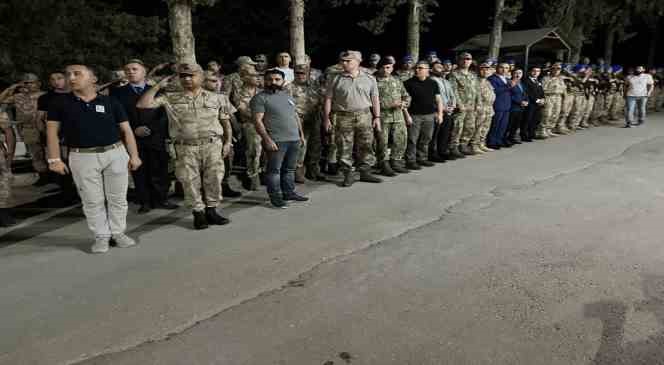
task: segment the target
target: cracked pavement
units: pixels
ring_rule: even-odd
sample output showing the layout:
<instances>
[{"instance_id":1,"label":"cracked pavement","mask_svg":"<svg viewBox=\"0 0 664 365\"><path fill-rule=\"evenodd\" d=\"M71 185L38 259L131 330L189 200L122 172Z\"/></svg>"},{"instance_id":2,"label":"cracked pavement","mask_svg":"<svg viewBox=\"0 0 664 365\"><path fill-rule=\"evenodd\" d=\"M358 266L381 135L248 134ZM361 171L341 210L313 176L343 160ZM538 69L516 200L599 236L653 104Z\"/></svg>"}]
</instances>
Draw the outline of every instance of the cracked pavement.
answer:
<instances>
[{"instance_id":1,"label":"cracked pavement","mask_svg":"<svg viewBox=\"0 0 664 365\"><path fill-rule=\"evenodd\" d=\"M610 126L445 164L392 179L381 185L358 184L343 190L331 185L309 186L312 202L281 211L266 208L260 193L229 204L233 225L201 232L189 231L190 219L185 212L128 219L141 244L134 249L113 250L108 255L91 256L81 251L86 235L84 221L55 216L41 223L38 235L30 237L28 226L0 237L6 245L0 252L1 311L4 332L12 335L0 337L0 364L338 364L659 364L664 355L664 271L660 227L663 210L664 119L656 115L646 127L626 130Z\"/></svg>"}]
</instances>

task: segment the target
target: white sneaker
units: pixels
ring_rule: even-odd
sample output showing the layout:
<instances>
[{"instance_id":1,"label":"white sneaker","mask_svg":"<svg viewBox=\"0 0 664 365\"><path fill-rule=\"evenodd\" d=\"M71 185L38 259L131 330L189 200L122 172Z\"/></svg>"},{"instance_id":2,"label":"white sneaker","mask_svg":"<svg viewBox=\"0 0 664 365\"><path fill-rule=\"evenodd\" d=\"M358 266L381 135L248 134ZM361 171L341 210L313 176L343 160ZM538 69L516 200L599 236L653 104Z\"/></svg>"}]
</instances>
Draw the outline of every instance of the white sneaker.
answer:
<instances>
[{"instance_id":1,"label":"white sneaker","mask_svg":"<svg viewBox=\"0 0 664 365\"><path fill-rule=\"evenodd\" d=\"M107 237L96 237L95 242L91 247L91 253L97 254L109 252L109 238Z\"/></svg>"},{"instance_id":2,"label":"white sneaker","mask_svg":"<svg viewBox=\"0 0 664 365\"><path fill-rule=\"evenodd\" d=\"M117 247L121 248L125 248L130 247L136 245L136 242L131 238L124 234L117 234L112 236L113 240L116 244Z\"/></svg>"}]
</instances>

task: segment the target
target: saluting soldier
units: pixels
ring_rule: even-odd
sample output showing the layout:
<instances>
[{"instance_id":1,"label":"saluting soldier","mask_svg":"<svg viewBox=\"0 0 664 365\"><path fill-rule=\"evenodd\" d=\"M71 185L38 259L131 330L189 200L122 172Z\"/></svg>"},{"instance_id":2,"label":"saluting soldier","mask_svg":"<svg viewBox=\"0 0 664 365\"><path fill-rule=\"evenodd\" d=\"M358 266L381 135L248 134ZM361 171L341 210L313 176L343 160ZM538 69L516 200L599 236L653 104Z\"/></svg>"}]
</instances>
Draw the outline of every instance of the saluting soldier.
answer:
<instances>
[{"instance_id":1,"label":"saluting soldier","mask_svg":"<svg viewBox=\"0 0 664 365\"><path fill-rule=\"evenodd\" d=\"M138 102L137 108L152 108L165 107L169 121L169 130L176 152L176 176L183 185L186 205L193 211L195 229L206 229L209 224L222 225L229 223L228 219L219 214L219 206L222 200L222 184L224 173L224 165L223 158L228 155L232 146L232 134L230 122L231 114L236 111L225 96L203 89L203 69L197 64L180 64L178 68L178 77L183 88L182 92L168 93L155 97L160 88L169 82L168 77L145 93Z\"/></svg>"}]
</instances>

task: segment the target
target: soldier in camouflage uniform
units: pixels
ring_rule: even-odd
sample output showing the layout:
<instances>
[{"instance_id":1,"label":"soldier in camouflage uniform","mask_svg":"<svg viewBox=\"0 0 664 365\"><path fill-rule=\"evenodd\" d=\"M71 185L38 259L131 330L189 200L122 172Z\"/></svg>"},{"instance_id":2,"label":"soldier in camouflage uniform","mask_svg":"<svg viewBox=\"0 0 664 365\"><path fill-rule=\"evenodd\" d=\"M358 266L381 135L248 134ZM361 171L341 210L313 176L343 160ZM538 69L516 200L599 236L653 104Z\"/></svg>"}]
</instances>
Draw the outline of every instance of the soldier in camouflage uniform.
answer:
<instances>
[{"instance_id":1,"label":"soldier in camouflage uniform","mask_svg":"<svg viewBox=\"0 0 664 365\"><path fill-rule=\"evenodd\" d=\"M543 111L542 122L538 127L535 138L540 139L544 139L548 138L552 131L558 134L567 134L567 128L563 125L558 124L567 88L561 72L562 64L556 63L550 67L549 75L543 78L542 85L545 95L545 103Z\"/></svg>"},{"instance_id":2,"label":"soldier in camouflage uniform","mask_svg":"<svg viewBox=\"0 0 664 365\"><path fill-rule=\"evenodd\" d=\"M286 88L295 102L296 111L299 116L302 123L304 138L304 145L299 150L295 180L298 183L304 183L305 176L312 180L325 181L324 177L320 172L321 144L321 120L320 116L322 101L322 97L318 84L312 80L309 75L309 66L305 64L299 64L294 67L295 79L293 83L289 84ZM305 162L306 164L306 174L305 171Z\"/></svg>"},{"instance_id":3,"label":"soldier in camouflage uniform","mask_svg":"<svg viewBox=\"0 0 664 365\"><path fill-rule=\"evenodd\" d=\"M375 157L373 151L373 129L380 131L381 125L380 120L381 114L377 83L374 77L360 70L359 66L362 59L361 53L357 51L347 51L342 54L341 60L345 71L327 81L324 112L324 127L328 132L334 123L336 131L336 137L338 161L344 174L344 180L341 186L348 187L354 183L354 177L352 172L354 147L357 151L357 168L360 173L360 181L375 183L381 183L381 179L372 175L369 170L375 163Z\"/></svg>"},{"instance_id":4,"label":"soldier in camouflage uniform","mask_svg":"<svg viewBox=\"0 0 664 365\"><path fill-rule=\"evenodd\" d=\"M585 91L585 81L583 80L586 66L580 65L575 66L573 72L577 74L572 76L571 94L573 95L573 104L567 122L567 126L570 131L575 131L579 129L579 125L584 115L587 102Z\"/></svg>"},{"instance_id":5,"label":"soldier in camouflage uniform","mask_svg":"<svg viewBox=\"0 0 664 365\"><path fill-rule=\"evenodd\" d=\"M467 124L470 126L474 125L476 117L476 109L479 98L479 83L476 75L469 70L472 63L472 57L469 53L463 52L459 58L459 68L451 73L448 78L454 89L456 95L458 112L455 116L455 120L449 150L449 156L452 158L462 158L466 156L459 149L462 134Z\"/></svg>"},{"instance_id":6,"label":"soldier in camouflage uniform","mask_svg":"<svg viewBox=\"0 0 664 365\"><path fill-rule=\"evenodd\" d=\"M491 124L494 113L494 102L496 98L492 84L487 80L491 73L491 66L487 61L479 65L479 98L476 110L475 128L475 132L470 140L471 147L474 153L479 154L485 152L494 151L486 146L486 140Z\"/></svg>"},{"instance_id":7,"label":"soldier in camouflage uniform","mask_svg":"<svg viewBox=\"0 0 664 365\"><path fill-rule=\"evenodd\" d=\"M386 176L394 176L398 173L407 173L410 171L404 167L404 156L407 144L407 131L406 120L411 118L406 112L410 102L410 97L402 82L392 75L394 64L386 59L378 61L377 67L378 71L375 75L379 93L382 116L381 131L376 133L376 151L378 163L381 173Z\"/></svg>"},{"instance_id":8,"label":"soldier in camouflage uniform","mask_svg":"<svg viewBox=\"0 0 664 365\"><path fill-rule=\"evenodd\" d=\"M246 170L246 177L243 182L245 189L255 191L259 189L260 185L260 180L259 176L261 168L262 141L256 130L253 118L253 114L250 107L250 102L253 97L261 91L259 87L259 80L260 76L254 70L242 70L242 85L233 95L231 99L232 103L238 111L238 118L244 139L245 146Z\"/></svg>"},{"instance_id":9,"label":"soldier in camouflage uniform","mask_svg":"<svg viewBox=\"0 0 664 365\"><path fill-rule=\"evenodd\" d=\"M243 80L242 79L241 72L256 72L256 63L250 57L246 56L241 56L235 62L238 67L238 71L229 75L225 78L222 86L221 91L224 94L231 100L233 100L235 92L241 88Z\"/></svg>"},{"instance_id":10,"label":"soldier in camouflage uniform","mask_svg":"<svg viewBox=\"0 0 664 365\"><path fill-rule=\"evenodd\" d=\"M412 55L406 55L402 60L401 69L397 73L397 77L403 82L413 77L414 75L414 63L415 61Z\"/></svg>"},{"instance_id":11,"label":"soldier in camouflage uniform","mask_svg":"<svg viewBox=\"0 0 664 365\"><path fill-rule=\"evenodd\" d=\"M21 81L5 90L0 96L0 103L11 104L15 106L18 131L32 157L32 165L34 170L39 174L39 179L33 184L36 186L42 186L49 183L48 167L46 161L45 142L45 125L42 114L38 112L37 103L39 97L45 94L40 88L40 83L38 78L35 74L27 73L22 77ZM12 95L13 91L20 86L20 92Z\"/></svg>"},{"instance_id":12,"label":"soldier in camouflage uniform","mask_svg":"<svg viewBox=\"0 0 664 365\"><path fill-rule=\"evenodd\" d=\"M10 208L11 186L11 163L13 159L16 144L14 134L9 121L9 116L4 110L0 109L0 227L10 227L16 223L11 214Z\"/></svg>"},{"instance_id":13,"label":"soldier in camouflage uniform","mask_svg":"<svg viewBox=\"0 0 664 365\"><path fill-rule=\"evenodd\" d=\"M369 73L373 75L374 73L378 71L378 64L381 60L381 56L378 54L374 53L373 55L372 53L369 59L369 64L367 69Z\"/></svg>"},{"instance_id":14,"label":"soldier in camouflage uniform","mask_svg":"<svg viewBox=\"0 0 664 365\"><path fill-rule=\"evenodd\" d=\"M142 96L137 105L140 108L152 108L165 107L169 121L169 133L176 149L176 176L183 186L185 195L185 203L192 209L195 229L206 229L209 224L222 225L230 222L219 214L218 208L222 200L222 184L224 173L224 158L232 148L232 133L230 123L231 115L236 111L225 96L202 89L203 77L203 70L198 64L179 64L178 73L184 91L164 94L154 98L160 87L166 85L169 80L163 80L155 87L149 90Z\"/></svg>"},{"instance_id":15,"label":"soldier in camouflage uniform","mask_svg":"<svg viewBox=\"0 0 664 365\"><path fill-rule=\"evenodd\" d=\"M609 119L613 121L621 119L624 116L625 102L624 94L625 90L625 85L624 76L622 73L623 70L621 66L615 65L613 68L613 74L615 82L615 91L613 99L609 109Z\"/></svg>"},{"instance_id":16,"label":"soldier in camouflage uniform","mask_svg":"<svg viewBox=\"0 0 664 365\"><path fill-rule=\"evenodd\" d=\"M593 77L593 72L592 68L588 67L585 73L584 82L586 98L586 104L584 112L583 117L579 125L582 128L590 128L590 120L593 109L595 104L598 85L599 81Z\"/></svg>"},{"instance_id":17,"label":"soldier in camouflage uniform","mask_svg":"<svg viewBox=\"0 0 664 365\"><path fill-rule=\"evenodd\" d=\"M562 100L560 115L552 131L548 131L546 138L557 136L561 134L568 134L572 132L567 127L567 122L574 103L575 96L573 92L573 84L574 80L570 72L568 72L566 67L563 67L562 79L565 84L565 91Z\"/></svg>"}]
</instances>

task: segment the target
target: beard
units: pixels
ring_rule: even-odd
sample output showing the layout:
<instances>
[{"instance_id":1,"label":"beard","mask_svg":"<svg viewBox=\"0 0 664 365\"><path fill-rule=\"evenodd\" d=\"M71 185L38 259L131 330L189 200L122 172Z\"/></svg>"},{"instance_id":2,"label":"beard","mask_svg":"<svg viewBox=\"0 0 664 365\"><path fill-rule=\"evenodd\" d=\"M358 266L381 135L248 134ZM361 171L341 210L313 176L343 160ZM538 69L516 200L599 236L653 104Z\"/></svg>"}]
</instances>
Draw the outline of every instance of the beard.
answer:
<instances>
[{"instance_id":1,"label":"beard","mask_svg":"<svg viewBox=\"0 0 664 365\"><path fill-rule=\"evenodd\" d=\"M267 85L266 89L274 93L275 92L279 91L283 89L283 86L279 85L272 84L268 86Z\"/></svg>"}]
</instances>

